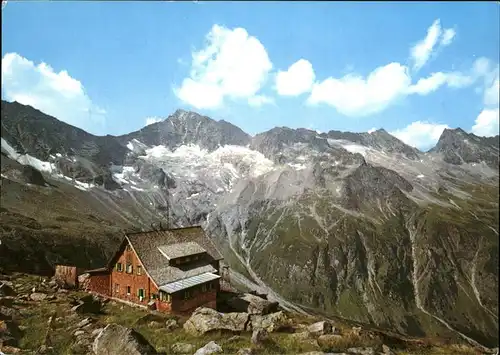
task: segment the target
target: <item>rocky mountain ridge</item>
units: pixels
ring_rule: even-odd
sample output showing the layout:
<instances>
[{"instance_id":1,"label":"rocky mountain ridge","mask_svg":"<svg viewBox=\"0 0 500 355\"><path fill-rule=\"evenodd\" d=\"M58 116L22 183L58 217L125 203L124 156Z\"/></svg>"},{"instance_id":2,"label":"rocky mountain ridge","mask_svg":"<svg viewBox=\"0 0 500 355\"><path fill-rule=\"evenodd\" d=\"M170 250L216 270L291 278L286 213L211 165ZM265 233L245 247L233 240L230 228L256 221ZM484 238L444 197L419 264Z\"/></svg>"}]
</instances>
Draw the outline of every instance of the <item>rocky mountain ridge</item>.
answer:
<instances>
[{"instance_id":1,"label":"rocky mountain ridge","mask_svg":"<svg viewBox=\"0 0 500 355\"><path fill-rule=\"evenodd\" d=\"M93 136L23 105L2 101L2 195L0 255L13 267L27 267L17 261L23 256L42 269L57 262L86 263L98 267L111 251L120 230L134 228L150 229L150 223L161 220L177 226L201 224L222 250L236 280L244 284L257 285L284 304L374 324L406 334L453 334L487 346L498 345L498 138L482 138L457 130L445 130L434 150L424 153L403 143L383 130L367 133L331 132L321 133L304 129L276 128L251 137L232 124L179 110L167 119L124 136ZM85 251L77 256L71 244L78 245Z\"/></svg>"}]
</instances>

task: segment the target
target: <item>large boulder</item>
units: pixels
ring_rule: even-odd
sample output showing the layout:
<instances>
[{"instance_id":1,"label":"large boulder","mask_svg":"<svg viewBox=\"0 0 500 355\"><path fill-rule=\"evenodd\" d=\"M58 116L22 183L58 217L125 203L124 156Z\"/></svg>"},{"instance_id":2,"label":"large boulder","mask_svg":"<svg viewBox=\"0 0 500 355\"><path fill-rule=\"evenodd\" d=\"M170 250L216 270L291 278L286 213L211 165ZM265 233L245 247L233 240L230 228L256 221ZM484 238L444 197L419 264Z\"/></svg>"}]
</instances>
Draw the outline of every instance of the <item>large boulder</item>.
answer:
<instances>
[{"instance_id":1,"label":"large boulder","mask_svg":"<svg viewBox=\"0 0 500 355\"><path fill-rule=\"evenodd\" d=\"M268 336L268 334L266 330L262 329L255 329L252 334L251 341L254 345L261 345L265 340Z\"/></svg>"},{"instance_id":2,"label":"large boulder","mask_svg":"<svg viewBox=\"0 0 500 355\"><path fill-rule=\"evenodd\" d=\"M42 174L40 171L33 167L28 165L24 165L23 167L22 174L23 180L28 183L40 186L47 186L47 183Z\"/></svg>"},{"instance_id":3,"label":"large boulder","mask_svg":"<svg viewBox=\"0 0 500 355\"><path fill-rule=\"evenodd\" d=\"M319 321L308 326L307 331L313 336L318 336L326 334L330 334L332 333L334 328L333 327L331 323L327 321Z\"/></svg>"},{"instance_id":4,"label":"large boulder","mask_svg":"<svg viewBox=\"0 0 500 355\"><path fill-rule=\"evenodd\" d=\"M237 312L245 312L251 314L256 314L265 315L273 312L277 312L279 307L279 302L274 302L268 301L268 300L253 294L248 293L244 293L239 295L232 298L227 301L230 307L231 307Z\"/></svg>"},{"instance_id":5,"label":"large boulder","mask_svg":"<svg viewBox=\"0 0 500 355\"><path fill-rule=\"evenodd\" d=\"M131 329L113 323L107 325L95 339L92 348L94 354L99 355L146 355L157 354L156 350L148 342L142 335Z\"/></svg>"},{"instance_id":6,"label":"large boulder","mask_svg":"<svg viewBox=\"0 0 500 355\"><path fill-rule=\"evenodd\" d=\"M78 304L72 308L73 311L77 313L82 314L91 313L96 314L100 313L102 306L102 300L98 297L94 295L87 295L82 297L78 300Z\"/></svg>"},{"instance_id":7,"label":"large boulder","mask_svg":"<svg viewBox=\"0 0 500 355\"><path fill-rule=\"evenodd\" d=\"M269 332L274 332L290 328L290 321L286 315L281 311L277 312L266 315L250 315L252 329L263 329Z\"/></svg>"},{"instance_id":8,"label":"large boulder","mask_svg":"<svg viewBox=\"0 0 500 355\"><path fill-rule=\"evenodd\" d=\"M171 346L171 353L176 354L191 354L194 352L195 348L195 346L191 344L185 343L176 343Z\"/></svg>"},{"instance_id":9,"label":"large boulder","mask_svg":"<svg viewBox=\"0 0 500 355\"><path fill-rule=\"evenodd\" d=\"M190 317L184 324L184 330L194 335L199 335L214 331L230 331L239 332L247 330L249 319L249 314L245 313L220 313L213 309L201 307L195 310Z\"/></svg>"},{"instance_id":10,"label":"large boulder","mask_svg":"<svg viewBox=\"0 0 500 355\"><path fill-rule=\"evenodd\" d=\"M212 341L208 343L203 347L197 350L194 354L195 355L208 355L217 353L221 353L223 350L220 346L213 341Z\"/></svg>"}]
</instances>

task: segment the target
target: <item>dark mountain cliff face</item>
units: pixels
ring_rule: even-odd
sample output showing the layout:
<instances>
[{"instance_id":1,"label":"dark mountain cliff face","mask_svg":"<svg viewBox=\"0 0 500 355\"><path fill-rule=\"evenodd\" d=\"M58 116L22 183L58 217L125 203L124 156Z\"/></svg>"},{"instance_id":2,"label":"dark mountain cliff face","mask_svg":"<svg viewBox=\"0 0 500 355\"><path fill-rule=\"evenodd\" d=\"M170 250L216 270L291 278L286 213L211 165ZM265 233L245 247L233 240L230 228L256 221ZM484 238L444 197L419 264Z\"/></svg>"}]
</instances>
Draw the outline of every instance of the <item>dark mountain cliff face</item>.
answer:
<instances>
[{"instance_id":1,"label":"dark mountain cliff face","mask_svg":"<svg viewBox=\"0 0 500 355\"><path fill-rule=\"evenodd\" d=\"M318 133L310 130L279 127L252 137L230 123L179 110L165 120L123 136L94 136L27 106L2 101L2 135L0 235L0 267L39 272L48 271L57 263L76 264L83 267L100 267L111 254L125 230L149 229L153 221L176 226L201 224L217 243L234 272L267 290L286 304L293 304L312 311L359 321L413 335L457 336L489 346L498 346L498 138L481 138L460 130L445 130L436 147L425 155L382 130L369 133L338 132Z\"/></svg>"},{"instance_id":2,"label":"dark mountain cliff face","mask_svg":"<svg viewBox=\"0 0 500 355\"><path fill-rule=\"evenodd\" d=\"M471 133L467 133L459 128L457 129L445 129L442 134L436 146L430 151L443 154L444 159L447 163L458 165L464 163L480 163L482 160L492 167L498 170L499 158L499 136L491 137L479 137Z\"/></svg>"},{"instance_id":3,"label":"dark mountain cliff face","mask_svg":"<svg viewBox=\"0 0 500 355\"><path fill-rule=\"evenodd\" d=\"M376 148L386 151L386 152L395 154L398 153L403 155L412 160L419 159L421 152L417 149L409 146L393 136L383 129L379 129L371 133L357 133L333 131L329 131L326 135L328 138L345 140Z\"/></svg>"},{"instance_id":4,"label":"dark mountain cliff face","mask_svg":"<svg viewBox=\"0 0 500 355\"><path fill-rule=\"evenodd\" d=\"M61 154L81 157L90 160L97 166L106 166L110 163L121 164L124 158L127 149L123 146L112 136L95 136L73 126L66 124L31 107L22 105L16 102L12 103L2 101L1 106L1 135L20 153L28 154L46 162L50 155Z\"/></svg>"},{"instance_id":5,"label":"dark mountain cliff face","mask_svg":"<svg viewBox=\"0 0 500 355\"><path fill-rule=\"evenodd\" d=\"M237 127L225 121L216 121L193 112L189 112L182 110L177 110L175 113L164 120L147 126L138 131L118 137L118 139L122 144L126 145L129 140L136 139L147 145L165 145L171 149L186 144L198 144L202 149L215 150L218 146L229 145L246 145L250 143L250 136Z\"/></svg>"}]
</instances>

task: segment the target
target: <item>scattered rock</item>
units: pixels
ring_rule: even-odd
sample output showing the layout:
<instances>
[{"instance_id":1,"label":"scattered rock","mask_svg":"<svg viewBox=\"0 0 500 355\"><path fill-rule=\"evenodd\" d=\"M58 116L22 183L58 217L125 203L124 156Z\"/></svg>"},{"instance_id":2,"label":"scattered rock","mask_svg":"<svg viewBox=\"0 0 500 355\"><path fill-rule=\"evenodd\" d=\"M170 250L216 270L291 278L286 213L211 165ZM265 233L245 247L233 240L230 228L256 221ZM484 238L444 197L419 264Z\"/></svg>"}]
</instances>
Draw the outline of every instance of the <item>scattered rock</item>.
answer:
<instances>
[{"instance_id":1,"label":"scattered rock","mask_svg":"<svg viewBox=\"0 0 500 355\"><path fill-rule=\"evenodd\" d=\"M50 352L52 349L52 347L48 347L47 345L42 345L38 348L37 353L41 354L45 354L50 353Z\"/></svg>"},{"instance_id":2,"label":"scattered rock","mask_svg":"<svg viewBox=\"0 0 500 355\"><path fill-rule=\"evenodd\" d=\"M374 349L370 347L365 347L367 348L351 348L347 349L348 354L349 353L363 355L375 355L376 353Z\"/></svg>"},{"instance_id":3,"label":"scattered rock","mask_svg":"<svg viewBox=\"0 0 500 355\"><path fill-rule=\"evenodd\" d=\"M184 324L184 330L189 333L195 335L199 335L204 334L210 331L221 330L240 332L247 330L249 319L249 315L246 313L220 313L213 309L201 307L195 310L190 317Z\"/></svg>"},{"instance_id":4,"label":"scattered rock","mask_svg":"<svg viewBox=\"0 0 500 355\"><path fill-rule=\"evenodd\" d=\"M318 336L326 334L331 334L333 329L333 327L331 323L327 321L321 321L315 323L308 326L307 331L313 336Z\"/></svg>"},{"instance_id":5,"label":"scattered rock","mask_svg":"<svg viewBox=\"0 0 500 355\"><path fill-rule=\"evenodd\" d=\"M53 280L52 280L48 282L48 284L51 288L52 287L58 286L57 281Z\"/></svg>"},{"instance_id":6,"label":"scattered rock","mask_svg":"<svg viewBox=\"0 0 500 355\"><path fill-rule=\"evenodd\" d=\"M325 353L320 351L309 351L311 352L307 352L299 354L300 355L325 355ZM340 354L336 354L334 355L338 355Z\"/></svg>"},{"instance_id":7,"label":"scattered rock","mask_svg":"<svg viewBox=\"0 0 500 355\"><path fill-rule=\"evenodd\" d=\"M160 323L156 321L152 321L148 323L148 327L153 328L157 328L161 327L161 323Z\"/></svg>"},{"instance_id":8,"label":"scattered rock","mask_svg":"<svg viewBox=\"0 0 500 355\"><path fill-rule=\"evenodd\" d=\"M69 292L68 290L63 288L59 288L57 291L57 293L63 294L67 294Z\"/></svg>"},{"instance_id":9,"label":"scattered rock","mask_svg":"<svg viewBox=\"0 0 500 355\"><path fill-rule=\"evenodd\" d=\"M104 328L96 328L98 329L94 329L91 334L94 337L98 335L100 333L101 333Z\"/></svg>"},{"instance_id":10,"label":"scattered rock","mask_svg":"<svg viewBox=\"0 0 500 355\"><path fill-rule=\"evenodd\" d=\"M144 325L148 324L148 325L152 322L161 323L165 322L165 316L155 313L149 313L142 316L136 320L135 324L138 325Z\"/></svg>"},{"instance_id":11,"label":"scattered rock","mask_svg":"<svg viewBox=\"0 0 500 355\"><path fill-rule=\"evenodd\" d=\"M27 294L22 294L18 296L17 299L18 300L22 301L26 301L29 300L29 295Z\"/></svg>"},{"instance_id":12,"label":"scattered rock","mask_svg":"<svg viewBox=\"0 0 500 355\"><path fill-rule=\"evenodd\" d=\"M384 344L382 346L382 353L386 355L393 355L395 354L390 347Z\"/></svg>"},{"instance_id":13,"label":"scattered rock","mask_svg":"<svg viewBox=\"0 0 500 355\"><path fill-rule=\"evenodd\" d=\"M79 299L78 304L79 302L79 304L73 307L72 310L73 311L80 314L89 313L97 314L100 313L102 306L102 301L96 296L92 295L88 295Z\"/></svg>"},{"instance_id":14,"label":"scattered rock","mask_svg":"<svg viewBox=\"0 0 500 355\"><path fill-rule=\"evenodd\" d=\"M26 308L21 308L19 311L20 315L24 317L28 317L31 316L32 312L30 309Z\"/></svg>"},{"instance_id":15,"label":"scattered rock","mask_svg":"<svg viewBox=\"0 0 500 355\"><path fill-rule=\"evenodd\" d=\"M84 305L82 304L78 304L80 305L77 305L71 308L72 311L78 313L84 313Z\"/></svg>"},{"instance_id":16,"label":"scattered rock","mask_svg":"<svg viewBox=\"0 0 500 355\"><path fill-rule=\"evenodd\" d=\"M253 344L258 345L262 344L264 340L268 337L268 334L266 330L262 329L255 329L252 334L251 341Z\"/></svg>"},{"instance_id":17,"label":"scattered rock","mask_svg":"<svg viewBox=\"0 0 500 355\"><path fill-rule=\"evenodd\" d=\"M227 301L228 305L232 307L236 312L242 312L252 314L257 314L264 315L278 311L279 306L279 302L272 302L258 296L249 293L245 293L232 298Z\"/></svg>"},{"instance_id":18,"label":"scattered rock","mask_svg":"<svg viewBox=\"0 0 500 355\"><path fill-rule=\"evenodd\" d=\"M296 326L295 324L295 329L298 330L306 331L308 327L308 325L302 324L297 324Z\"/></svg>"},{"instance_id":19,"label":"scattered rock","mask_svg":"<svg viewBox=\"0 0 500 355\"><path fill-rule=\"evenodd\" d=\"M219 353L223 351L221 347L213 341L211 341L203 347L197 350L194 354L195 355L208 355L210 354Z\"/></svg>"},{"instance_id":20,"label":"scattered rock","mask_svg":"<svg viewBox=\"0 0 500 355\"><path fill-rule=\"evenodd\" d=\"M21 353L22 350L19 348L11 346L2 346L0 349L1 350L0 355L3 351L4 354L16 354Z\"/></svg>"},{"instance_id":21,"label":"scattered rock","mask_svg":"<svg viewBox=\"0 0 500 355\"><path fill-rule=\"evenodd\" d=\"M192 354L195 349L195 346L191 344L183 343L176 343L171 346L171 352L177 354Z\"/></svg>"},{"instance_id":22,"label":"scattered rock","mask_svg":"<svg viewBox=\"0 0 500 355\"><path fill-rule=\"evenodd\" d=\"M37 302L42 301L46 299L48 295L44 293L39 292L35 292L31 294L30 295L30 299Z\"/></svg>"},{"instance_id":23,"label":"scattered rock","mask_svg":"<svg viewBox=\"0 0 500 355\"><path fill-rule=\"evenodd\" d=\"M16 309L9 307L4 306L0 306L0 320L15 320L21 318L21 312Z\"/></svg>"},{"instance_id":24,"label":"scattered rock","mask_svg":"<svg viewBox=\"0 0 500 355\"><path fill-rule=\"evenodd\" d=\"M74 332L74 336L77 336L85 334L86 333L82 330L78 330Z\"/></svg>"},{"instance_id":25,"label":"scattered rock","mask_svg":"<svg viewBox=\"0 0 500 355\"><path fill-rule=\"evenodd\" d=\"M92 319L90 318L85 318L76 325L76 328L82 328L92 323Z\"/></svg>"},{"instance_id":26,"label":"scattered rock","mask_svg":"<svg viewBox=\"0 0 500 355\"><path fill-rule=\"evenodd\" d=\"M361 327L352 327L352 330L353 334L357 335L355 336L360 336L362 329Z\"/></svg>"},{"instance_id":27,"label":"scattered rock","mask_svg":"<svg viewBox=\"0 0 500 355\"><path fill-rule=\"evenodd\" d=\"M170 331L171 331L179 327L178 322L173 318L169 318L165 323L165 328Z\"/></svg>"},{"instance_id":28,"label":"scattered rock","mask_svg":"<svg viewBox=\"0 0 500 355\"><path fill-rule=\"evenodd\" d=\"M265 331L272 332L279 331L290 326L289 320L285 314L281 311L277 312L266 315L250 315L252 329L257 329L261 328L267 330Z\"/></svg>"},{"instance_id":29,"label":"scattered rock","mask_svg":"<svg viewBox=\"0 0 500 355\"><path fill-rule=\"evenodd\" d=\"M158 354L142 335L131 329L113 323L106 326L95 339L92 348L96 355L143 355Z\"/></svg>"}]
</instances>

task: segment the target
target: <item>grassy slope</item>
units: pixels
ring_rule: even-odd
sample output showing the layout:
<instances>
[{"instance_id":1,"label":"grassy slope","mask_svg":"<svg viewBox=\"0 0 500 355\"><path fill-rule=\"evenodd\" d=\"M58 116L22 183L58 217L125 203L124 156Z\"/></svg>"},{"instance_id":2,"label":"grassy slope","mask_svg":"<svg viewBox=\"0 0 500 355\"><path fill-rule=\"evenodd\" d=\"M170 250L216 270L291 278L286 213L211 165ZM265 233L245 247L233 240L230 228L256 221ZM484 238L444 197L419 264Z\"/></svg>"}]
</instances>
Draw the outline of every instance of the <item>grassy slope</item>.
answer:
<instances>
[{"instance_id":1,"label":"grassy slope","mask_svg":"<svg viewBox=\"0 0 500 355\"><path fill-rule=\"evenodd\" d=\"M217 332L201 336L193 336L185 332L182 327L172 331L167 331L160 323L153 327L146 322L137 322L140 318L148 314L145 310L130 307L119 303L108 302L100 315L89 315L93 320L93 329L101 328L110 323L114 323L133 328L144 336L157 350L169 353L171 345L179 342L193 344L198 348L213 340L218 344L222 346L224 354L234 354L240 349L246 347L254 347L256 355L287 354L298 354L304 352L317 350L330 351L344 351L349 348L354 347L379 346L383 343L390 344L397 354L448 354L452 353L460 355L477 354L473 349L465 345L451 344L444 344L436 339L403 344L399 347L380 335L370 336L363 334L359 336L355 335L348 324L337 322L336 326L344 336L337 340L319 345L313 341L296 339L290 333L271 333L269 340L265 342L263 346L255 347L250 342L251 333L242 333L236 336ZM53 352L59 354L80 354L81 350L74 336L75 326L83 316L79 317L70 311L70 300L85 294L73 291L64 297L60 296L56 301L24 302L14 305L21 308L23 316L20 325L27 327L20 343L20 347L24 349L38 349L43 342L53 348ZM319 318L289 313L293 325L307 325L319 320ZM14 282L29 288L40 280L37 276L22 275ZM50 329L47 334L47 320L52 316L53 318ZM186 318L177 318L181 325ZM165 319L171 317L165 314ZM46 342L44 338L48 334Z\"/></svg>"},{"instance_id":2,"label":"grassy slope","mask_svg":"<svg viewBox=\"0 0 500 355\"><path fill-rule=\"evenodd\" d=\"M419 310L415 306L412 278L413 266L410 237L406 225L410 209L392 216L387 210L387 217L376 224L370 219L350 215L332 207L328 196L307 198L296 204L270 208L251 221L248 234L255 239L251 261L252 267L269 285L292 301L310 306L322 312L377 325L409 334L452 337L453 333ZM490 346L498 345L498 291L498 236L490 227L498 228L498 191L495 186L458 185L461 190L471 194L471 199L460 199L452 195L440 194L439 198L445 201L452 199L461 209L455 209L432 205L414 210L419 213L416 244L418 259L419 290L423 294L425 307L446 320L456 329ZM496 317L489 314L478 303L471 285L470 269L476 257L476 282L483 303ZM320 222L309 217L312 205Z\"/></svg>"}]
</instances>

